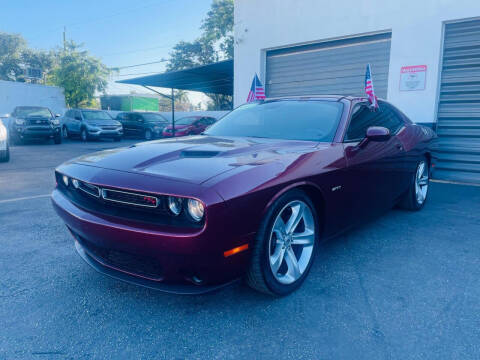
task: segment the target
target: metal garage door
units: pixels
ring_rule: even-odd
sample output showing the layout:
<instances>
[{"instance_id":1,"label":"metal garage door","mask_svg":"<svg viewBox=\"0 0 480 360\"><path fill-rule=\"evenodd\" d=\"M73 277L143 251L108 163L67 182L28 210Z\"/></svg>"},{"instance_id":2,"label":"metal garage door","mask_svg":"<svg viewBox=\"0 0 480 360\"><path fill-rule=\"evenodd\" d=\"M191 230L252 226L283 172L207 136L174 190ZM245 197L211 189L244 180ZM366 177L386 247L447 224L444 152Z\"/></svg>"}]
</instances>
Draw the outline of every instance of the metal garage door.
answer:
<instances>
[{"instance_id":1,"label":"metal garage door","mask_svg":"<svg viewBox=\"0 0 480 360\"><path fill-rule=\"evenodd\" d=\"M366 64L371 63L375 89L377 96L385 98L387 93L391 33L380 34L312 44L268 51L266 55L266 92L268 97L291 95L333 94L350 95L364 95L364 80Z\"/></svg>"},{"instance_id":2,"label":"metal garage door","mask_svg":"<svg viewBox=\"0 0 480 360\"><path fill-rule=\"evenodd\" d=\"M435 173L435 177L440 179L480 183L480 20L447 24L445 27L443 61L440 95L438 113L437 132L439 137L437 154L438 159Z\"/></svg>"}]
</instances>

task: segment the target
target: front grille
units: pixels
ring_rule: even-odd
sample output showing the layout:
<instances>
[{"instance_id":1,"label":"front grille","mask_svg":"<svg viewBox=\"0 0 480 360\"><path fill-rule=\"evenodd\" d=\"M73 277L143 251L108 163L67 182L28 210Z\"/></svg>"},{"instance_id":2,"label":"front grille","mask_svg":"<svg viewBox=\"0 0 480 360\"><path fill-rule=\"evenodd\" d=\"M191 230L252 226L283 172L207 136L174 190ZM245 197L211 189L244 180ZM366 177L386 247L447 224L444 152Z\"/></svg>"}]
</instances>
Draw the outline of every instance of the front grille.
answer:
<instances>
[{"instance_id":1,"label":"front grille","mask_svg":"<svg viewBox=\"0 0 480 360\"><path fill-rule=\"evenodd\" d=\"M159 201L157 197L147 195L121 191L109 189L102 189L102 195L103 199L110 201L126 204L145 207L151 208L155 208L159 206Z\"/></svg>"},{"instance_id":2,"label":"front grille","mask_svg":"<svg viewBox=\"0 0 480 360\"><path fill-rule=\"evenodd\" d=\"M102 126L101 129L106 130L116 130L117 128L117 126Z\"/></svg>"},{"instance_id":3,"label":"front grille","mask_svg":"<svg viewBox=\"0 0 480 360\"><path fill-rule=\"evenodd\" d=\"M50 125L49 120L41 119L26 119L26 124L29 125Z\"/></svg>"},{"instance_id":4,"label":"front grille","mask_svg":"<svg viewBox=\"0 0 480 360\"><path fill-rule=\"evenodd\" d=\"M80 181L78 181L79 185L79 189L87 193L88 194L98 198L100 197L100 191L99 187Z\"/></svg>"},{"instance_id":5,"label":"front grille","mask_svg":"<svg viewBox=\"0 0 480 360\"><path fill-rule=\"evenodd\" d=\"M106 265L116 268L118 270L159 281L163 280L163 271L157 260L152 258L147 257L116 250L104 248L97 245L81 237L77 234L74 234L76 239L87 251L92 256Z\"/></svg>"},{"instance_id":6,"label":"front grille","mask_svg":"<svg viewBox=\"0 0 480 360\"><path fill-rule=\"evenodd\" d=\"M190 217L183 210L178 216L174 216L168 209L168 196L155 194L126 191L122 189L94 185L83 181L75 180L76 183L70 181L69 186L65 186L60 173L56 172L57 188L60 191L74 204L78 207L84 210L99 216L103 215L148 224L187 228L202 228L204 224L204 220L197 222L192 221Z\"/></svg>"},{"instance_id":7,"label":"front grille","mask_svg":"<svg viewBox=\"0 0 480 360\"><path fill-rule=\"evenodd\" d=\"M29 126L27 129L31 131L39 131L50 132L51 130L51 128L50 127L40 126Z\"/></svg>"}]
</instances>

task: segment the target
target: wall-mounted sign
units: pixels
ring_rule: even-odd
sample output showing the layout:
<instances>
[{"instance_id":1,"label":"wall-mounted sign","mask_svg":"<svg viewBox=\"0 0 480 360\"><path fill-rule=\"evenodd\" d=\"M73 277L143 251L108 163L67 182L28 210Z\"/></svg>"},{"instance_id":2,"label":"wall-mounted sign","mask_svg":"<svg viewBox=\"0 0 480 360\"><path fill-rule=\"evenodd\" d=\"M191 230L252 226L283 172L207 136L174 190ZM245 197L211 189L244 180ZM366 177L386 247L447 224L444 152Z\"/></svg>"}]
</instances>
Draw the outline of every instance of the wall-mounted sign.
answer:
<instances>
[{"instance_id":1,"label":"wall-mounted sign","mask_svg":"<svg viewBox=\"0 0 480 360\"><path fill-rule=\"evenodd\" d=\"M400 81L400 91L407 91L424 90L426 85L426 75L427 65L417 65L415 66L405 66L401 68Z\"/></svg>"}]
</instances>

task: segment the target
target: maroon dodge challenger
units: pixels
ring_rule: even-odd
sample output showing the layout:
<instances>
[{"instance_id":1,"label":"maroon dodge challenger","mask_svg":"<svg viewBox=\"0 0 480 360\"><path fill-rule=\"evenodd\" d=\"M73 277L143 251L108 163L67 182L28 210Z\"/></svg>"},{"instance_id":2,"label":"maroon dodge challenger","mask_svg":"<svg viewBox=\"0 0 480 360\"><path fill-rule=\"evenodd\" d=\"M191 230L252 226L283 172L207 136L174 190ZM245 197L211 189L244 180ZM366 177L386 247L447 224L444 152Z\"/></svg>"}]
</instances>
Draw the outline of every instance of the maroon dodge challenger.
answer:
<instances>
[{"instance_id":1,"label":"maroon dodge challenger","mask_svg":"<svg viewBox=\"0 0 480 360\"><path fill-rule=\"evenodd\" d=\"M129 282L173 293L202 293L217 288L243 277L250 286L262 292L279 296L288 294L300 286L309 273L319 241L330 238L397 205L410 210L420 210L426 201L432 164L429 145L436 136L431 129L412 123L400 110L380 99L378 110L372 110L365 98L334 96L276 98L240 106L200 135L152 141L87 155L65 163L56 169L57 186L52 194L53 206L73 235L77 251L88 264L106 275Z\"/></svg>"}]
</instances>

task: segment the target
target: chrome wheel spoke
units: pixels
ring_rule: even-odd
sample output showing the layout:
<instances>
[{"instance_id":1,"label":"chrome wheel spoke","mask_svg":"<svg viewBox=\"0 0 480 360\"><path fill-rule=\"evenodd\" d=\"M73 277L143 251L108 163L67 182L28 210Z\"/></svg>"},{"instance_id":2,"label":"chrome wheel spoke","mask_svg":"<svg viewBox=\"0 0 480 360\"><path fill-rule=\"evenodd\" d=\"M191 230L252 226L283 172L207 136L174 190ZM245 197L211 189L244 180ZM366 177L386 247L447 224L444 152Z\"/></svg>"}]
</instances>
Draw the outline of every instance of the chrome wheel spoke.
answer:
<instances>
[{"instance_id":1,"label":"chrome wheel spoke","mask_svg":"<svg viewBox=\"0 0 480 360\"><path fill-rule=\"evenodd\" d=\"M289 247L286 252L285 260L288 267L288 270L287 274L294 280L298 279L301 275L301 272L299 266L298 261L294 252L292 248L290 247Z\"/></svg>"},{"instance_id":2,"label":"chrome wheel spoke","mask_svg":"<svg viewBox=\"0 0 480 360\"><path fill-rule=\"evenodd\" d=\"M295 230L302 219L304 215L305 205L301 202L297 203L291 207L292 213L285 227L286 233L288 234L292 234Z\"/></svg>"},{"instance_id":3,"label":"chrome wheel spoke","mask_svg":"<svg viewBox=\"0 0 480 360\"><path fill-rule=\"evenodd\" d=\"M285 248L281 245L277 245L274 253L270 257L270 263L273 273L276 274L280 268L281 264L283 263L285 252Z\"/></svg>"},{"instance_id":4,"label":"chrome wheel spoke","mask_svg":"<svg viewBox=\"0 0 480 360\"><path fill-rule=\"evenodd\" d=\"M302 233L296 233L292 234L292 244L297 245L302 245L306 246L313 245L315 236L313 231L309 229L310 230L307 230Z\"/></svg>"},{"instance_id":5,"label":"chrome wheel spoke","mask_svg":"<svg viewBox=\"0 0 480 360\"><path fill-rule=\"evenodd\" d=\"M418 180L418 184L420 187L424 186L428 184L428 176L424 176L422 177Z\"/></svg>"}]
</instances>

